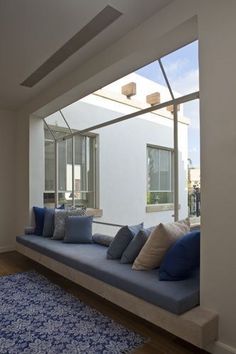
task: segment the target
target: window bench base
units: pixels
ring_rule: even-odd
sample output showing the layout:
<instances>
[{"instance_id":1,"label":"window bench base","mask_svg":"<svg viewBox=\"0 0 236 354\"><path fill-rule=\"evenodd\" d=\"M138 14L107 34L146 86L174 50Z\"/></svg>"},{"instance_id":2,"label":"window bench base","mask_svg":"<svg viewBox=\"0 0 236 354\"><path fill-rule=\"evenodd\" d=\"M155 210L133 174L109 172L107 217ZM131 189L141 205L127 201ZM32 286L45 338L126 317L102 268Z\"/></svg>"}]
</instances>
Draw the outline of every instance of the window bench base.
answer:
<instances>
[{"instance_id":1,"label":"window bench base","mask_svg":"<svg viewBox=\"0 0 236 354\"><path fill-rule=\"evenodd\" d=\"M18 252L26 256L81 286L93 292L111 302L165 330L201 348L205 349L217 339L218 331L218 315L212 311L202 308L199 306L181 315L176 315L161 308L145 301L135 296L79 271L29 248L21 244L17 243L16 248Z\"/></svg>"}]
</instances>

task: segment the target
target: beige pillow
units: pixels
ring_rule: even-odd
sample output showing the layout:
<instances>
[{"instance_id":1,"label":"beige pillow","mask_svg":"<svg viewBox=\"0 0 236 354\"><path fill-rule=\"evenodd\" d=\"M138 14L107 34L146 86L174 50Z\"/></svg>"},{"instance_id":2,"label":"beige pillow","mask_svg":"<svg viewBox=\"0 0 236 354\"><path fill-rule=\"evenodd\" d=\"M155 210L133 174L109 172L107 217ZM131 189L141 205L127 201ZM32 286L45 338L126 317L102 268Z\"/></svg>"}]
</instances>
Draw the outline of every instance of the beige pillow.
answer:
<instances>
[{"instance_id":1,"label":"beige pillow","mask_svg":"<svg viewBox=\"0 0 236 354\"><path fill-rule=\"evenodd\" d=\"M185 234L190 231L190 227L189 218L181 221L170 223L164 224L160 223L152 232L147 241L140 252L138 256L133 264L132 269L139 270L148 270L153 269L160 266L162 260L165 254L171 245L179 238Z\"/></svg>"}]
</instances>

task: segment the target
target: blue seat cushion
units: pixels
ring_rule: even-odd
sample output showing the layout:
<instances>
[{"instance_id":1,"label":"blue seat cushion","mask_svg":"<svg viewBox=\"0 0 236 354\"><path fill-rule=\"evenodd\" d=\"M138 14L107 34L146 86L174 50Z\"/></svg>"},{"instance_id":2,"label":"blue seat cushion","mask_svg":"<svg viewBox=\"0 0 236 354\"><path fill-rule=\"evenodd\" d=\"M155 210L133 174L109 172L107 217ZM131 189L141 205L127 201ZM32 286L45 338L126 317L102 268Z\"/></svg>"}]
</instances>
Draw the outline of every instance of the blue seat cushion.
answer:
<instances>
[{"instance_id":1,"label":"blue seat cushion","mask_svg":"<svg viewBox=\"0 0 236 354\"><path fill-rule=\"evenodd\" d=\"M190 232L179 239L167 252L160 267L159 274L159 280L175 281L182 280L191 277L192 271L199 267L200 263L200 233L199 229L194 231Z\"/></svg>"},{"instance_id":2,"label":"blue seat cushion","mask_svg":"<svg viewBox=\"0 0 236 354\"><path fill-rule=\"evenodd\" d=\"M181 314L199 304L199 271L195 272L192 277L186 280L175 282L165 282L159 281L158 276L159 272L158 269L142 272L133 271L130 264L121 264L119 260L107 260L106 255L107 247L96 244L67 244L62 241L50 239L33 235L24 235L17 238L17 242L56 260L66 265L78 270L115 287L125 291L173 313L177 314Z\"/></svg>"}]
</instances>

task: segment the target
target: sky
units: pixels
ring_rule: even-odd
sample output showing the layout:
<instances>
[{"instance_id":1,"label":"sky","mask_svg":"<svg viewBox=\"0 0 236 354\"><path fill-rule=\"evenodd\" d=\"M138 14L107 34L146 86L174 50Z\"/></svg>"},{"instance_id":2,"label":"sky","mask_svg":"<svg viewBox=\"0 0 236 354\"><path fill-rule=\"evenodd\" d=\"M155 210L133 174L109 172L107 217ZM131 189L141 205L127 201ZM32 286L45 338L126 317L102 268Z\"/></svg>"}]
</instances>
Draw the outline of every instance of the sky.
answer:
<instances>
[{"instance_id":1,"label":"sky","mask_svg":"<svg viewBox=\"0 0 236 354\"><path fill-rule=\"evenodd\" d=\"M198 41L196 41L171 53L161 59L164 68L175 97L179 97L186 94L199 90L198 53ZM189 148L188 150L189 158L192 163L192 167L200 167L200 144L199 121L199 104L198 99L184 104L183 108L184 110L184 114L190 121L188 136L188 144ZM158 61L156 61L136 71L136 73L165 86L166 84L159 65Z\"/></svg>"}]
</instances>

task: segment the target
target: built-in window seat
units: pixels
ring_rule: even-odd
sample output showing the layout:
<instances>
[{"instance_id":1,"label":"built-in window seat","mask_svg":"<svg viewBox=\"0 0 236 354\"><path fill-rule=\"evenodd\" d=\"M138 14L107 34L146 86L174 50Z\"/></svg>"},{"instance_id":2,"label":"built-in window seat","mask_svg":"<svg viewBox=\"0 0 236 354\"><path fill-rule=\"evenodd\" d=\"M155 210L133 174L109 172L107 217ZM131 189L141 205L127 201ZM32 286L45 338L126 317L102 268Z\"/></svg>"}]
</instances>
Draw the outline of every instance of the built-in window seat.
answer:
<instances>
[{"instance_id":1,"label":"built-in window seat","mask_svg":"<svg viewBox=\"0 0 236 354\"><path fill-rule=\"evenodd\" d=\"M210 311L203 309L199 306L199 275L196 271L191 278L181 281L159 281L158 274L158 269L150 271L133 271L130 264L122 264L117 260L108 260L106 257L107 248L101 245L95 244L66 244L62 242L34 235L25 235L17 237L17 250L21 253L75 282L135 314L200 347L205 348L217 338L217 333L218 319L216 314Z\"/></svg>"}]
</instances>

